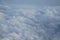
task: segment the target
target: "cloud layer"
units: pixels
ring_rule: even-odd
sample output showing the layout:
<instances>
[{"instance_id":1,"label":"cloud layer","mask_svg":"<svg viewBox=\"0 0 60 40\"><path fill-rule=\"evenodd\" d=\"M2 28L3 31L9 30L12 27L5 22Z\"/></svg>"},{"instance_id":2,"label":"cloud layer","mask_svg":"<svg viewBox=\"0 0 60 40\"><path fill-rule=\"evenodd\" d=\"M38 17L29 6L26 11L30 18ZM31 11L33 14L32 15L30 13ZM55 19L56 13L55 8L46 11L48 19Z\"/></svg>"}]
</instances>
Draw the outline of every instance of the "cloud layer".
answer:
<instances>
[{"instance_id":1,"label":"cloud layer","mask_svg":"<svg viewBox=\"0 0 60 40\"><path fill-rule=\"evenodd\" d=\"M49 7L45 6L47 7L42 7L38 9L36 8L22 8L18 7L14 8L12 7L10 8L9 6L5 6L5 4L2 9L2 4L0 7L1 8L0 13L0 40L60 40L60 33L59 35L60 31L59 32L60 28L59 30L60 26L60 13L59 15L60 11L60 7L59 6L57 7Z\"/></svg>"}]
</instances>

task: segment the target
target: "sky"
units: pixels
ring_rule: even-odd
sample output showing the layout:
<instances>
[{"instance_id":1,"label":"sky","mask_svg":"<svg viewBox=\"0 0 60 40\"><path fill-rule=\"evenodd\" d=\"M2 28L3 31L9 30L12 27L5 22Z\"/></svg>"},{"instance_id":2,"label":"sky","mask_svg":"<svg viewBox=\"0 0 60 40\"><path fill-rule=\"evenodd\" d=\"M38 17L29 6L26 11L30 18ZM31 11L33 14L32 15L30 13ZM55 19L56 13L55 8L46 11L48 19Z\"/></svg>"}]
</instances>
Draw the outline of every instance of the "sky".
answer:
<instances>
[{"instance_id":1,"label":"sky","mask_svg":"<svg viewBox=\"0 0 60 40\"><path fill-rule=\"evenodd\" d=\"M60 0L0 0L1 3L1 1L5 4L12 4L23 5L21 4L26 5L32 5L41 6L41 5L45 6L49 5L47 6L60 6Z\"/></svg>"},{"instance_id":2,"label":"sky","mask_svg":"<svg viewBox=\"0 0 60 40\"><path fill-rule=\"evenodd\" d=\"M0 0L0 40L60 40L60 0Z\"/></svg>"}]
</instances>

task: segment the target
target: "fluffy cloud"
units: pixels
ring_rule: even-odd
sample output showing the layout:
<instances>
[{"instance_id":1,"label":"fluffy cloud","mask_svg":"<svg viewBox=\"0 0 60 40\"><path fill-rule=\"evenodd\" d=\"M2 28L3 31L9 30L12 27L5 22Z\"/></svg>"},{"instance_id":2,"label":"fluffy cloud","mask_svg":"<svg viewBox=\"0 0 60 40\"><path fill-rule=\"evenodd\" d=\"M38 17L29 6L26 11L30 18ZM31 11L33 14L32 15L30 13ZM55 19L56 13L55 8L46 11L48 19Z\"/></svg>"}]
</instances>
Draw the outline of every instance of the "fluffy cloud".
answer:
<instances>
[{"instance_id":1,"label":"fluffy cloud","mask_svg":"<svg viewBox=\"0 0 60 40\"><path fill-rule=\"evenodd\" d=\"M58 25L60 25L60 19L59 20L60 16L59 16L60 14L59 14L59 10L58 7L44 7L40 9L32 8L31 9L30 8L20 8L20 7L19 8L13 8L8 10L4 10L4 11L0 12L0 40L60 40L59 38L60 38L60 36L57 36L60 35L59 33L60 33L60 31L58 30L59 29L59 26ZM5 11L5 12L4 11ZM2 20L3 19L3 20Z\"/></svg>"},{"instance_id":2,"label":"fluffy cloud","mask_svg":"<svg viewBox=\"0 0 60 40\"><path fill-rule=\"evenodd\" d=\"M0 12L0 21L3 17L4 19L4 13Z\"/></svg>"}]
</instances>

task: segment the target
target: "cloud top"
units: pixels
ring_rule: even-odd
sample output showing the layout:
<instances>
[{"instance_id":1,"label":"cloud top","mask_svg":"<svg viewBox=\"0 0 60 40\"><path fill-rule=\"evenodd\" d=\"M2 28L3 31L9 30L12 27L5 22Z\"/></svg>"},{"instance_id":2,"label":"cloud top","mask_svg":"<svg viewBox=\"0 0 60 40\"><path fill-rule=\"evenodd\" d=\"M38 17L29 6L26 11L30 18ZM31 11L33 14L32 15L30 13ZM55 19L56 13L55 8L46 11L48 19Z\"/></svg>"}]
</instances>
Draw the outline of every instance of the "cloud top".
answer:
<instances>
[{"instance_id":1,"label":"cloud top","mask_svg":"<svg viewBox=\"0 0 60 40\"><path fill-rule=\"evenodd\" d=\"M0 9L0 40L60 40L59 38L60 38L59 34L60 36L59 32L60 34L60 31L58 31L58 28L60 28L59 25L60 27L60 16L59 11L60 9L57 7L42 7L38 9L36 8L23 8L17 7L15 8L11 7L13 8L7 10L1 9L5 11L1 11ZM6 9L7 9L7 8L6 7Z\"/></svg>"}]
</instances>

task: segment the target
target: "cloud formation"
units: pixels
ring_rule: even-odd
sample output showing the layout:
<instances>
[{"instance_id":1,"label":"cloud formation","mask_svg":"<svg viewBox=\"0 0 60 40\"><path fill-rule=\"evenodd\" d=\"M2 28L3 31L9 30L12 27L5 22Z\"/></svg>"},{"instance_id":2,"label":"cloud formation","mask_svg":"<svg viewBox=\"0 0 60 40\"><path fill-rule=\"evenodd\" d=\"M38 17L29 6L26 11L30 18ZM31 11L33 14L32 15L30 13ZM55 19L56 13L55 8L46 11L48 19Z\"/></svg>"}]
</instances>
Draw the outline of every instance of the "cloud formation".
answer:
<instances>
[{"instance_id":1,"label":"cloud formation","mask_svg":"<svg viewBox=\"0 0 60 40\"><path fill-rule=\"evenodd\" d=\"M60 33L59 35L60 31L59 32L60 24L60 16L59 12L60 14L59 9L60 11L59 7L45 7L37 9L35 8L16 8L8 9L8 11L6 7L6 9L7 10L1 9L5 11L1 11L0 9L0 40L60 40Z\"/></svg>"}]
</instances>

